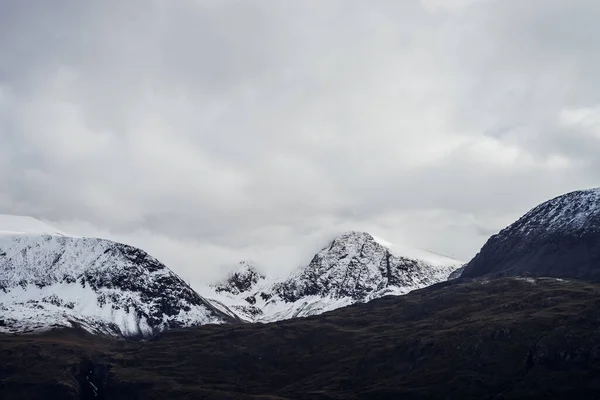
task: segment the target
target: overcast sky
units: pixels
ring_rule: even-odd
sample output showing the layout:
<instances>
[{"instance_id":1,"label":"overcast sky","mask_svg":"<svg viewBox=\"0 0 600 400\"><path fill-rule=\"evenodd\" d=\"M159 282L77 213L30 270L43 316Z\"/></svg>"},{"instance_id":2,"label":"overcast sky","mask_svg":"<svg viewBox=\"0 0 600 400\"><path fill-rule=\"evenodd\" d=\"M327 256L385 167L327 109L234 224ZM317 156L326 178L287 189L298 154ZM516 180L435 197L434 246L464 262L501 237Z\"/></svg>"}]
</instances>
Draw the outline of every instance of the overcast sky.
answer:
<instances>
[{"instance_id":1,"label":"overcast sky","mask_svg":"<svg viewBox=\"0 0 600 400\"><path fill-rule=\"evenodd\" d=\"M600 186L600 2L596 0L328 0L300 1L158 0L38 1L4 0L0 2L0 213L31 215L72 233L112 238L144 248L195 285L215 278L240 259L254 259L267 271L281 274L307 261L330 237L345 230L365 230L391 241L433 250L468 261L490 236L545 199L576 189Z\"/></svg>"}]
</instances>

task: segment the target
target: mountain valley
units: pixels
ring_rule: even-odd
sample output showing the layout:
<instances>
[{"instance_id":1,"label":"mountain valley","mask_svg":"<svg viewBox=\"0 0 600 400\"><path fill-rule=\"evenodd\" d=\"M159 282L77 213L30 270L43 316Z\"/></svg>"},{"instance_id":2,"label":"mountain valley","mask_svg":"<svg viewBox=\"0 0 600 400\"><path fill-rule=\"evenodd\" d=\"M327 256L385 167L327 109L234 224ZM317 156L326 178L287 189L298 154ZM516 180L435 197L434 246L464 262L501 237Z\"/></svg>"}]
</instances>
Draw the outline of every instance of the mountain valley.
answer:
<instances>
[{"instance_id":1,"label":"mountain valley","mask_svg":"<svg viewBox=\"0 0 600 400\"><path fill-rule=\"evenodd\" d=\"M80 330L57 330L39 335L0 335L0 398L5 399L191 399L416 399L447 399L594 398L600 395L600 333L600 288L597 284L553 279L505 278L491 281L445 282L401 296L388 296L315 316L263 324L211 325L169 331L150 341L123 341L90 334Z\"/></svg>"},{"instance_id":2,"label":"mountain valley","mask_svg":"<svg viewBox=\"0 0 600 400\"><path fill-rule=\"evenodd\" d=\"M452 399L593 398L600 396L600 284L598 279L600 268L600 189L569 193L535 207L515 223L490 238L479 254L467 264L428 252L395 246L364 232L348 232L338 236L314 256L311 262L283 278L268 277L246 261L225 280L197 293L168 268L142 250L106 240L73 237L30 219L19 221L11 217L0 235L0 399L266 399L350 399L445 398Z\"/></svg>"}]
</instances>

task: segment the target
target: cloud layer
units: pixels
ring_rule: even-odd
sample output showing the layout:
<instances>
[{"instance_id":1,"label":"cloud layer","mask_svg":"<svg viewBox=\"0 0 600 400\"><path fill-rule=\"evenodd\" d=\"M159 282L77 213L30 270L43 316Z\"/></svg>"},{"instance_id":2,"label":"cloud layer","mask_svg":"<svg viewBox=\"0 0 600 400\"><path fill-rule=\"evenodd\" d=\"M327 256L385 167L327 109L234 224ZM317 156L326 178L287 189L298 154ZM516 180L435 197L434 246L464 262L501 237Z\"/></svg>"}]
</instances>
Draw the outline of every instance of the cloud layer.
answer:
<instances>
[{"instance_id":1,"label":"cloud layer","mask_svg":"<svg viewBox=\"0 0 600 400\"><path fill-rule=\"evenodd\" d=\"M219 276L223 268L241 258L254 258L270 270L283 273L310 257L330 236L347 229L364 229L392 241L404 242L469 260L489 236L538 203L566 191L598 185L600 174L600 93L597 75L600 65L595 39L599 34L600 3L590 0L316 1L292 2L216 0L78 2L65 0L24 2L13 0L0 3L0 175L0 212L36 216L72 232L113 238L142 246L189 280L199 282Z\"/></svg>"}]
</instances>

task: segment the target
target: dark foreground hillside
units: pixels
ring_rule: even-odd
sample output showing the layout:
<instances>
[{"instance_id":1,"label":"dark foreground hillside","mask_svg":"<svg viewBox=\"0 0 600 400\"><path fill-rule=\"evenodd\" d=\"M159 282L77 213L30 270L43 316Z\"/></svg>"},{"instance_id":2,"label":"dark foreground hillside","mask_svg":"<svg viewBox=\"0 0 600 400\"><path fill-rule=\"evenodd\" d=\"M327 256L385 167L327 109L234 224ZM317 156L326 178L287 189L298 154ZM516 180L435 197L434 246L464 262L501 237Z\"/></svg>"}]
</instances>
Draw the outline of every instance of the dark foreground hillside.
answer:
<instances>
[{"instance_id":1,"label":"dark foreground hillside","mask_svg":"<svg viewBox=\"0 0 600 400\"><path fill-rule=\"evenodd\" d=\"M41 336L0 336L0 399L369 399L446 398L450 399L591 398L600 396L600 285L544 279L532 280L503 279L498 281L444 284L400 297L389 297L331 312L320 316L263 325L209 326L171 332L153 341L140 343L108 340L74 331L57 331Z\"/></svg>"}]
</instances>

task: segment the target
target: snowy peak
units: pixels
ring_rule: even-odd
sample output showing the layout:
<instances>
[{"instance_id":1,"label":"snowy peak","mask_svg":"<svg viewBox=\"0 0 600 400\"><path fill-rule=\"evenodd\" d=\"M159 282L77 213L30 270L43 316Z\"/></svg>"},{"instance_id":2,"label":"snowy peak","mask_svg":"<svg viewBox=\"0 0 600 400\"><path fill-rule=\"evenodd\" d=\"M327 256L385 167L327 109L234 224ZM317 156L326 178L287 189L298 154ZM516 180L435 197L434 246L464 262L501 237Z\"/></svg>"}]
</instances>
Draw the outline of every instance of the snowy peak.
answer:
<instances>
[{"instance_id":1,"label":"snowy peak","mask_svg":"<svg viewBox=\"0 0 600 400\"><path fill-rule=\"evenodd\" d=\"M0 236L0 309L2 316L0 331L17 333L42 331L57 326L80 326L91 332L122 336L150 336L165 329L213 323L237 322L237 318L216 308L199 295L164 265L140 249L107 240L44 235L36 236L22 234Z\"/></svg>"},{"instance_id":2,"label":"snowy peak","mask_svg":"<svg viewBox=\"0 0 600 400\"><path fill-rule=\"evenodd\" d=\"M250 320L266 322L318 314L358 302L365 302L389 294L402 294L444 280L464 263L449 258L418 250L410 250L410 256L399 254L397 250L405 248L396 246L394 251L377 240L369 233L352 231L344 233L336 237L314 256L309 264L298 269L285 279L273 280L258 275L253 268L242 267L240 271L232 274L226 283L213 287L215 295L221 302ZM413 257L415 253L425 254L435 261L429 262Z\"/></svg>"},{"instance_id":3,"label":"snowy peak","mask_svg":"<svg viewBox=\"0 0 600 400\"><path fill-rule=\"evenodd\" d=\"M289 278L276 287L278 294L287 302L297 301L303 297L316 295L337 298L344 297L359 298L364 296L369 289L373 290L373 283L375 283L375 289L381 289L387 284L386 267L389 252L381 245L376 242L370 234L362 232L347 232L336 237L330 244L315 255L309 265L297 271Z\"/></svg>"},{"instance_id":4,"label":"snowy peak","mask_svg":"<svg viewBox=\"0 0 600 400\"><path fill-rule=\"evenodd\" d=\"M159 261L140 249L107 240L69 236L35 219L24 217L1 216L0 225L0 332L22 333L46 330L56 326L80 326L91 332L122 336L151 336L166 329L214 323L235 323L244 320L266 322L318 314L358 302L364 302L389 294L402 294L447 279L451 272L461 266L461 262L429 252L393 245L364 232L346 232L336 237L315 255L310 263L298 269L285 279L267 278L251 262L242 261L224 282L204 288L208 298L202 297Z\"/></svg>"},{"instance_id":5,"label":"snowy peak","mask_svg":"<svg viewBox=\"0 0 600 400\"><path fill-rule=\"evenodd\" d=\"M213 286L216 293L228 293L233 295L237 295L242 293L246 293L252 290L261 281L265 280L265 275L259 273L254 265L247 261L242 261L234 272L230 273L225 282Z\"/></svg>"},{"instance_id":6,"label":"snowy peak","mask_svg":"<svg viewBox=\"0 0 600 400\"><path fill-rule=\"evenodd\" d=\"M349 231L341 234L334 238L329 245L322 249L330 251L340 251L356 252L356 245L362 245L366 243L376 243L374 237L370 234L366 232L353 231Z\"/></svg>"},{"instance_id":7,"label":"snowy peak","mask_svg":"<svg viewBox=\"0 0 600 400\"><path fill-rule=\"evenodd\" d=\"M573 232L583 233L589 231L597 231L600 227L600 188L595 189L585 190L572 192L552 199L534 208L516 222L504 231L518 232L525 235L534 234L550 234L558 232L568 233Z\"/></svg>"},{"instance_id":8,"label":"snowy peak","mask_svg":"<svg viewBox=\"0 0 600 400\"><path fill-rule=\"evenodd\" d=\"M67 236L65 233L43 222L31 217L0 214L0 235L50 235Z\"/></svg>"},{"instance_id":9,"label":"snowy peak","mask_svg":"<svg viewBox=\"0 0 600 400\"><path fill-rule=\"evenodd\" d=\"M326 247L316 254L309 265L299 270L275 289L279 295L288 302L297 301L303 297L316 295L332 297L337 299L347 297L357 301L379 297L382 293L407 291L446 279L452 271L459 267L463 263L456 261L434 265L415 258L393 253L391 249L381 244L371 235L365 232L347 232L338 236Z\"/></svg>"},{"instance_id":10,"label":"snowy peak","mask_svg":"<svg viewBox=\"0 0 600 400\"><path fill-rule=\"evenodd\" d=\"M513 276L523 274L541 277L570 278L600 281L600 188L573 192L554 198L534 208L514 223L489 239L480 252L466 265L462 278Z\"/></svg>"},{"instance_id":11,"label":"snowy peak","mask_svg":"<svg viewBox=\"0 0 600 400\"><path fill-rule=\"evenodd\" d=\"M376 242L387 248L390 252L399 257L402 257L410 259L419 260L426 262L431 265L442 267L445 266L454 266L461 263L459 260L446 256L427 250L406 246L391 243L382 239L377 237L373 237Z\"/></svg>"}]
</instances>

